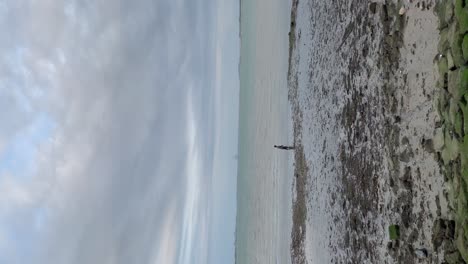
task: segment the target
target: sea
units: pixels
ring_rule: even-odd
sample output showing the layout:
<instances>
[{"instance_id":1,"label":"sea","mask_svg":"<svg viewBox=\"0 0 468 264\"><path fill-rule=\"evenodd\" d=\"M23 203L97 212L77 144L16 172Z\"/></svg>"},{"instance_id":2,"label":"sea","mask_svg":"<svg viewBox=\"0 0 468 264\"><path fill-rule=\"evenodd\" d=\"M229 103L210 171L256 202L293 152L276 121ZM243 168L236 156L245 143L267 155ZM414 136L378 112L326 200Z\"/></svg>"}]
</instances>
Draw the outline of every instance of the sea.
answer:
<instances>
[{"instance_id":1,"label":"sea","mask_svg":"<svg viewBox=\"0 0 468 264\"><path fill-rule=\"evenodd\" d=\"M241 2L240 13L241 55L239 68L240 80L238 168L237 193L236 242L236 263L291 263L290 250L292 219L292 195L293 151L274 149L274 145L292 145L292 122L289 102L287 81L290 19L291 2L282 0L247 0Z\"/></svg>"}]
</instances>

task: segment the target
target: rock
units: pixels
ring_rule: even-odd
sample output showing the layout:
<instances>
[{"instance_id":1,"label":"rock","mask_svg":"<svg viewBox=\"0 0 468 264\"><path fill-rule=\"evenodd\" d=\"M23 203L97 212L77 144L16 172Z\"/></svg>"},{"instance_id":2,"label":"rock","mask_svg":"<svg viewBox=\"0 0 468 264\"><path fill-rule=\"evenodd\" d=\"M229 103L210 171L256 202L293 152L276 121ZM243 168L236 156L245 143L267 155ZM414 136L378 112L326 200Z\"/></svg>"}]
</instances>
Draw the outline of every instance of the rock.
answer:
<instances>
[{"instance_id":1,"label":"rock","mask_svg":"<svg viewBox=\"0 0 468 264\"><path fill-rule=\"evenodd\" d=\"M400 16L405 14L406 13L406 9L403 7L401 7L399 11L399 14Z\"/></svg>"},{"instance_id":2,"label":"rock","mask_svg":"<svg viewBox=\"0 0 468 264\"><path fill-rule=\"evenodd\" d=\"M444 138L443 129L441 128L437 128L435 132L435 134L433 140L433 146L436 151L440 151L443 148L444 144Z\"/></svg>"},{"instance_id":3,"label":"rock","mask_svg":"<svg viewBox=\"0 0 468 264\"><path fill-rule=\"evenodd\" d=\"M438 67L439 71L440 79L446 79L446 76L448 72L448 62L446 57L445 56L438 60Z\"/></svg>"},{"instance_id":4,"label":"rock","mask_svg":"<svg viewBox=\"0 0 468 264\"><path fill-rule=\"evenodd\" d=\"M391 251L391 250L395 249L393 247L392 241L389 241L387 244L387 250Z\"/></svg>"},{"instance_id":5,"label":"rock","mask_svg":"<svg viewBox=\"0 0 468 264\"><path fill-rule=\"evenodd\" d=\"M433 153L434 151L434 143L432 139L427 139L427 140L423 138L422 142L421 143L424 150L430 153Z\"/></svg>"},{"instance_id":6,"label":"rock","mask_svg":"<svg viewBox=\"0 0 468 264\"><path fill-rule=\"evenodd\" d=\"M461 256L465 262L468 262L468 245L463 237L463 235L458 235L456 242L457 247L461 255Z\"/></svg>"},{"instance_id":7,"label":"rock","mask_svg":"<svg viewBox=\"0 0 468 264\"><path fill-rule=\"evenodd\" d=\"M433 232L432 237L432 241L433 245L436 250L442 245L442 243L444 240L446 229L447 228L444 220L440 219L437 219L434 223L433 229L432 230Z\"/></svg>"},{"instance_id":8,"label":"rock","mask_svg":"<svg viewBox=\"0 0 468 264\"><path fill-rule=\"evenodd\" d=\"M416 249L415 251L415 255L417 256L417 258L421 259L429 257L428 256L428 251L424 248L420 249Z\"/></svg>"},{"instance_id":9,"label":"rock","mask_svg":"<svg viewBox=\"0 0 468 264\"><path fill-rule=\"evenodd\" d=\"M444 162L444 164L448 164L450 161L454 160L458 157L459 153L459 145L457 139L453 137L449 131L447 130L445 133L444 141L445 147L442 152L442 158Z\"/></svg>"},{"instance_id":10,"label":"rock","mask_svg":"<svg viewBox=\"0 0 468 264\"><path fill-rule=\"evenodd\" d=\"M438 46L438 52L444 54L449 47L450 49L449 34L449 28L445 28L440 31L440 38Z\"/></svg>"},{"instance_id":11,"label":"rock","mask_svg":"<svg viewBox=\"0 0 468 264\"><path fill-rule=\"evenodd\" d=\"M387 244L387 249L390 250L394 251L395 250L398 248L399 248L399 241L397 240L391 240L393 241L389 241Z\"/></svg>"},{"instance_id":12,"label":"rock","mask_svg":"<svg viewBox=\"0 0 468 264\"><path fill-rule=\"evenodd\" d=\"M466 9L464 7L464 0L456 0L455 3L454 11L456 19L457 19L460 26L460 33L464 34L465 33L468 31L468 13Z\"/></svg>"},{"instance_id":13,"label":"rock","mask_svg":"<svg viewBox=\"0 0 468 264\"><path fill-rule=\"evenodd\" d=\"M451 240L455 238L455 221L453 220L446 220L445 225L446 225L446 229L445 236L446 238Z\"/></svg>"},{"instance_id":14,"label":"rock","mask_svg":"<svg viewBox=\"0 0 468 264\"><path fill-rule=\"evenodd\" d=\"M448 264L457 264L461 263L461 256L459 252L457 251L450 253L445 255L445 260L447 263Z\"/></svg>"},{"instance_id":15,"label":"rock","mask_svg":"<svg viewBox=\"0 0 468 264\"><path fill-rule=\"evenodd\" d=\"M374 14L376 13L377 4L376 2L372 2L371 4L370 2L369 9L372 14Z\"/></svg>"},{"instance_id":16,"label":"rock","mask_svg":"<svg viewBox=\"0 0 468 264\"><path fill-rule=\"evenodd\" d=\"M453 19L454 13L454 9L452 1L447 1L445 8L445 22L450 25Z\"/></svg>"},{"instance_id":17,"label":"rock","mask_svg":"<svg viewBox=\"0 0 468 264\"><path fill-rule=\"evenodd\" d=\"M460 69L460 73L459 80L460 78L459 90L459 94L463 96L464 95L467 93L468 89L468 68L464 67Z\"/></svg>"},{"instance_id":18,"label":"rock","mask_svg":"<svg viewBox=\"0 0 468 264\"><path fill-rule=\"evenodd\" d=\"M468 35L465 35L463 38L462 47L463 57L465 61L468 61Z\"/></svg>"},{"instance_id":19,"label":"rock","mask_svg":"<svg viewBox=\"0 0 468 264\"><path fill-rule=\"evenodd\" d=\"M463 129L465 134L468 134L468 105L463 103L460 103L459 105L462 111L464 122L464 127ZM468 138L466 139L464 139L464 143L468 143ZM468 151L463 152L466 154L468 154ZM466 150L468 150L468 148L463 149ZM464 147L468 147L468 144L467 146ZM466 135L465 136L466 138Z\"/></svg>"},{"instance_id":20,"label":"rock","mask_svg":"<svg viewBox=\"0 0 468 264\"><path fill-rule=\"evenodd\" d=\"M465 168L463 169L461 174L462 180L466 183L464 184L468 185L468 169L467 167L463 167ZM467 146L463 146L463 151L466 153ZM465 155L464 159L466 159L467 154L463 154ZM468 142L464 142L464 144L468 145ZM467 137L468 137L468 135L464 136Z\"/></svg>"},{"instance_id":21,"label":"rock","mask_svg":"<svg viewBox=\"0 0 468 264\"><path fill-rule=\"evenodd\" d=\"M462 137L463 131L463 116L460 111L458 111L455 116L455 118L454 127L455 131L459 137Z\"/></svg>"},{"instance_id":22,"label":"rock","mask_svg":"<svg viewBox=\"0 0 468 264\"><path fill-rule=\"evenodd\" d=\"M455 70L456 67L455 66L453 59L452 53L450 49L447 52L447 56L446 54L447 60L447 65L449 70L451 71Z\"/></svg>"},{"instance_id":23,"label":"rock","mask_svg":"<svg viewBox=\"0 0 468 264\"><path fill-rule=\"evenodd\" d=\"M460 71L461 70L457 69L453 71L450 71L448 74L447 89L450 94L455 100L459 101L462 96L459 92L459 85L460 75Z\"/></svg>"},{"instance_id":24,"label":"rock","mask_svg":"<svg viewBox=\"0 0 468 264\"><path fill-rule=\"evenodd\" d=\"M454 180L450 179L447 181L449 185L450 186L445 193L446 197L449 202L449 206L451 209L452 210L456 210L456 209L458 205L456 198L457 194L456 195L455 191L452 186L453 186L453 181Z\"/></svg>"},{"instance_id":25,"label":"rock","mask_svg":"<svg viewBox=\"0 0 468 264\"><path fill-rule=\"evenodd\" d=\"M465 62L463 56L462 46L463 40L463 35L459 33L455 33L452 39L451 46L451 48L452 54L455 66L457 67L461 67Z\"/></svg>"},{"instance_id":26,"label":"rock","mask_svg":"<svg viewBox=\"0 0 468 264\"><path fill-rule=\"evenodd\" d=\"M452 187L454 194L454 198L456 199L460 190L460 179L459 175L455 174L457 173L452 173L454 174L453 177L454 175L452 182Z\"/></svg>"},{"instance_id":27,"label":"rock","mask_svg":"<svg viewBox=\"0 0 468 264\"><path fill-rule=\"evenodd\" d=\"M435 8L434 10L436 14L439 19L438 20L439 22L438 29L441 29L447 26L447 22L445 17L447 13L447 6L446 1L438 1L435 6ZM453 11L451 12L453 13ZM451 15L453 16L453 14Z\"/></svg>"},{"instance_id":28,"label":"rock","mask_svg":"<svg viewBox=\"0 0 468 264\"><path fill-rule=\"evenodd\" d=\"M456 116L459 111L459 107L458 102L456 99L452 98L449 102L449 113L450 123L454 125L455 125L456 121Z\"/></svg>"},{"instance_id":29,"label":"rock","mask_svg":"<svg viewBox=\"0 0 468 264\"><path fill-rule=\"evenodd\" d=\"M459 184L460 185L459 190L458 197L459 203L458 201L459 206L457 214L457 219L459 223L463 223L468 220L468 212L467 208L468 204L468 196L466 188L467 188L463 181L460 181Z\"/></svg>"}]
</instances>

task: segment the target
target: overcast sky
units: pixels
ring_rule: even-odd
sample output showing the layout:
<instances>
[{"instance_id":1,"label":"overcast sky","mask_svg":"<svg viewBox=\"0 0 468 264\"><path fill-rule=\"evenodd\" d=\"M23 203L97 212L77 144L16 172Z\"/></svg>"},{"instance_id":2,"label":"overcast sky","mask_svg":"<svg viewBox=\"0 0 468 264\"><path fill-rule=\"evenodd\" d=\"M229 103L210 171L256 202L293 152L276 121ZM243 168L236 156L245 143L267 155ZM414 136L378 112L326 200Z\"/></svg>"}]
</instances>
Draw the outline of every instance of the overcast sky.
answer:
<instances>
[{"instance_id":1,"label":"overcast sky","mask_svg":"<svg viewBox=\"0 0 468 264\"><path fill-rule=\"evenodd\" d=\"M7 0L0 3L0 143L0 263L72 264L77 263L234 263L235 200L239 81L237 68L239 56L238 21L238 0Z\"/></svg>"}]
</instances>

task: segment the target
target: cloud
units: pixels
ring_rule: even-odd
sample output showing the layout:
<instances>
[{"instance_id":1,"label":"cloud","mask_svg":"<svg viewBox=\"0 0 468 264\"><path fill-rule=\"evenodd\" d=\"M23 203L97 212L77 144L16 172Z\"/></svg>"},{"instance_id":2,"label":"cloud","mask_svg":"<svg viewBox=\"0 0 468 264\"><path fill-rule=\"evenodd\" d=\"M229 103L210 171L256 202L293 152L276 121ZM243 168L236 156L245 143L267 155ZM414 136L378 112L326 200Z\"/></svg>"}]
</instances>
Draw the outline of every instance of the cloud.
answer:
<instances>
[{"instance_id":1,"label":"cloud","mask_svg":"<svg viewBox=\"0 0 468 264\"><path fill-rule=\"evenodd\" d=\"M163 263L207 263L207 228L209 224L208 189L211 179L213 148L211 141L214 131L212 74L214 66L212 50L212 15L215 10L212 2L183 0L97 1L45 1L9 1L0 8L11 20L4 19L1 29L12 34L13 40L0 44L0 48L7 57L0 69L1 81L9 85L9 89L0 90L2 107L11 111L1 116L5 118L0 130L0 146L4 146L40 116L46 116L53 124L53 130L35 144L34 167L31 178L21 182L15 174L1 174L0 190L9 190L0 202L0 234L5 234L6 240L0 241L0 250L11 253L0 257L1 263Z\"/></svg>"}]
</instances>

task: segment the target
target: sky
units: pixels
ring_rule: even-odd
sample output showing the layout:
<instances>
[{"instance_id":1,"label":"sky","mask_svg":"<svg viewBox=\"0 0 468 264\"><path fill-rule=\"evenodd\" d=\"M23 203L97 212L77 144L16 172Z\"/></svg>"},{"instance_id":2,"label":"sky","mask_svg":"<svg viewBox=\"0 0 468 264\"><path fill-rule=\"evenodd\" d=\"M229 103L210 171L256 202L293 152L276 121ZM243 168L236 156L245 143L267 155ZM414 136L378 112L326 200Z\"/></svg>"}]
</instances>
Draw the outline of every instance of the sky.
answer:
<instances>
[{"instance_id":1,"label":"sky","mask_svg":"<svg viewBox=\"0 0 468 264\"><path fill-rule=\"evenodd\" d=\"M134 0L7 0L0 2L0 105L0 262L13 264L116 263L233 263L235 236L238 110L239 81L238 76L239 46L238 0Z\"/></svg>"}]
</instances>

